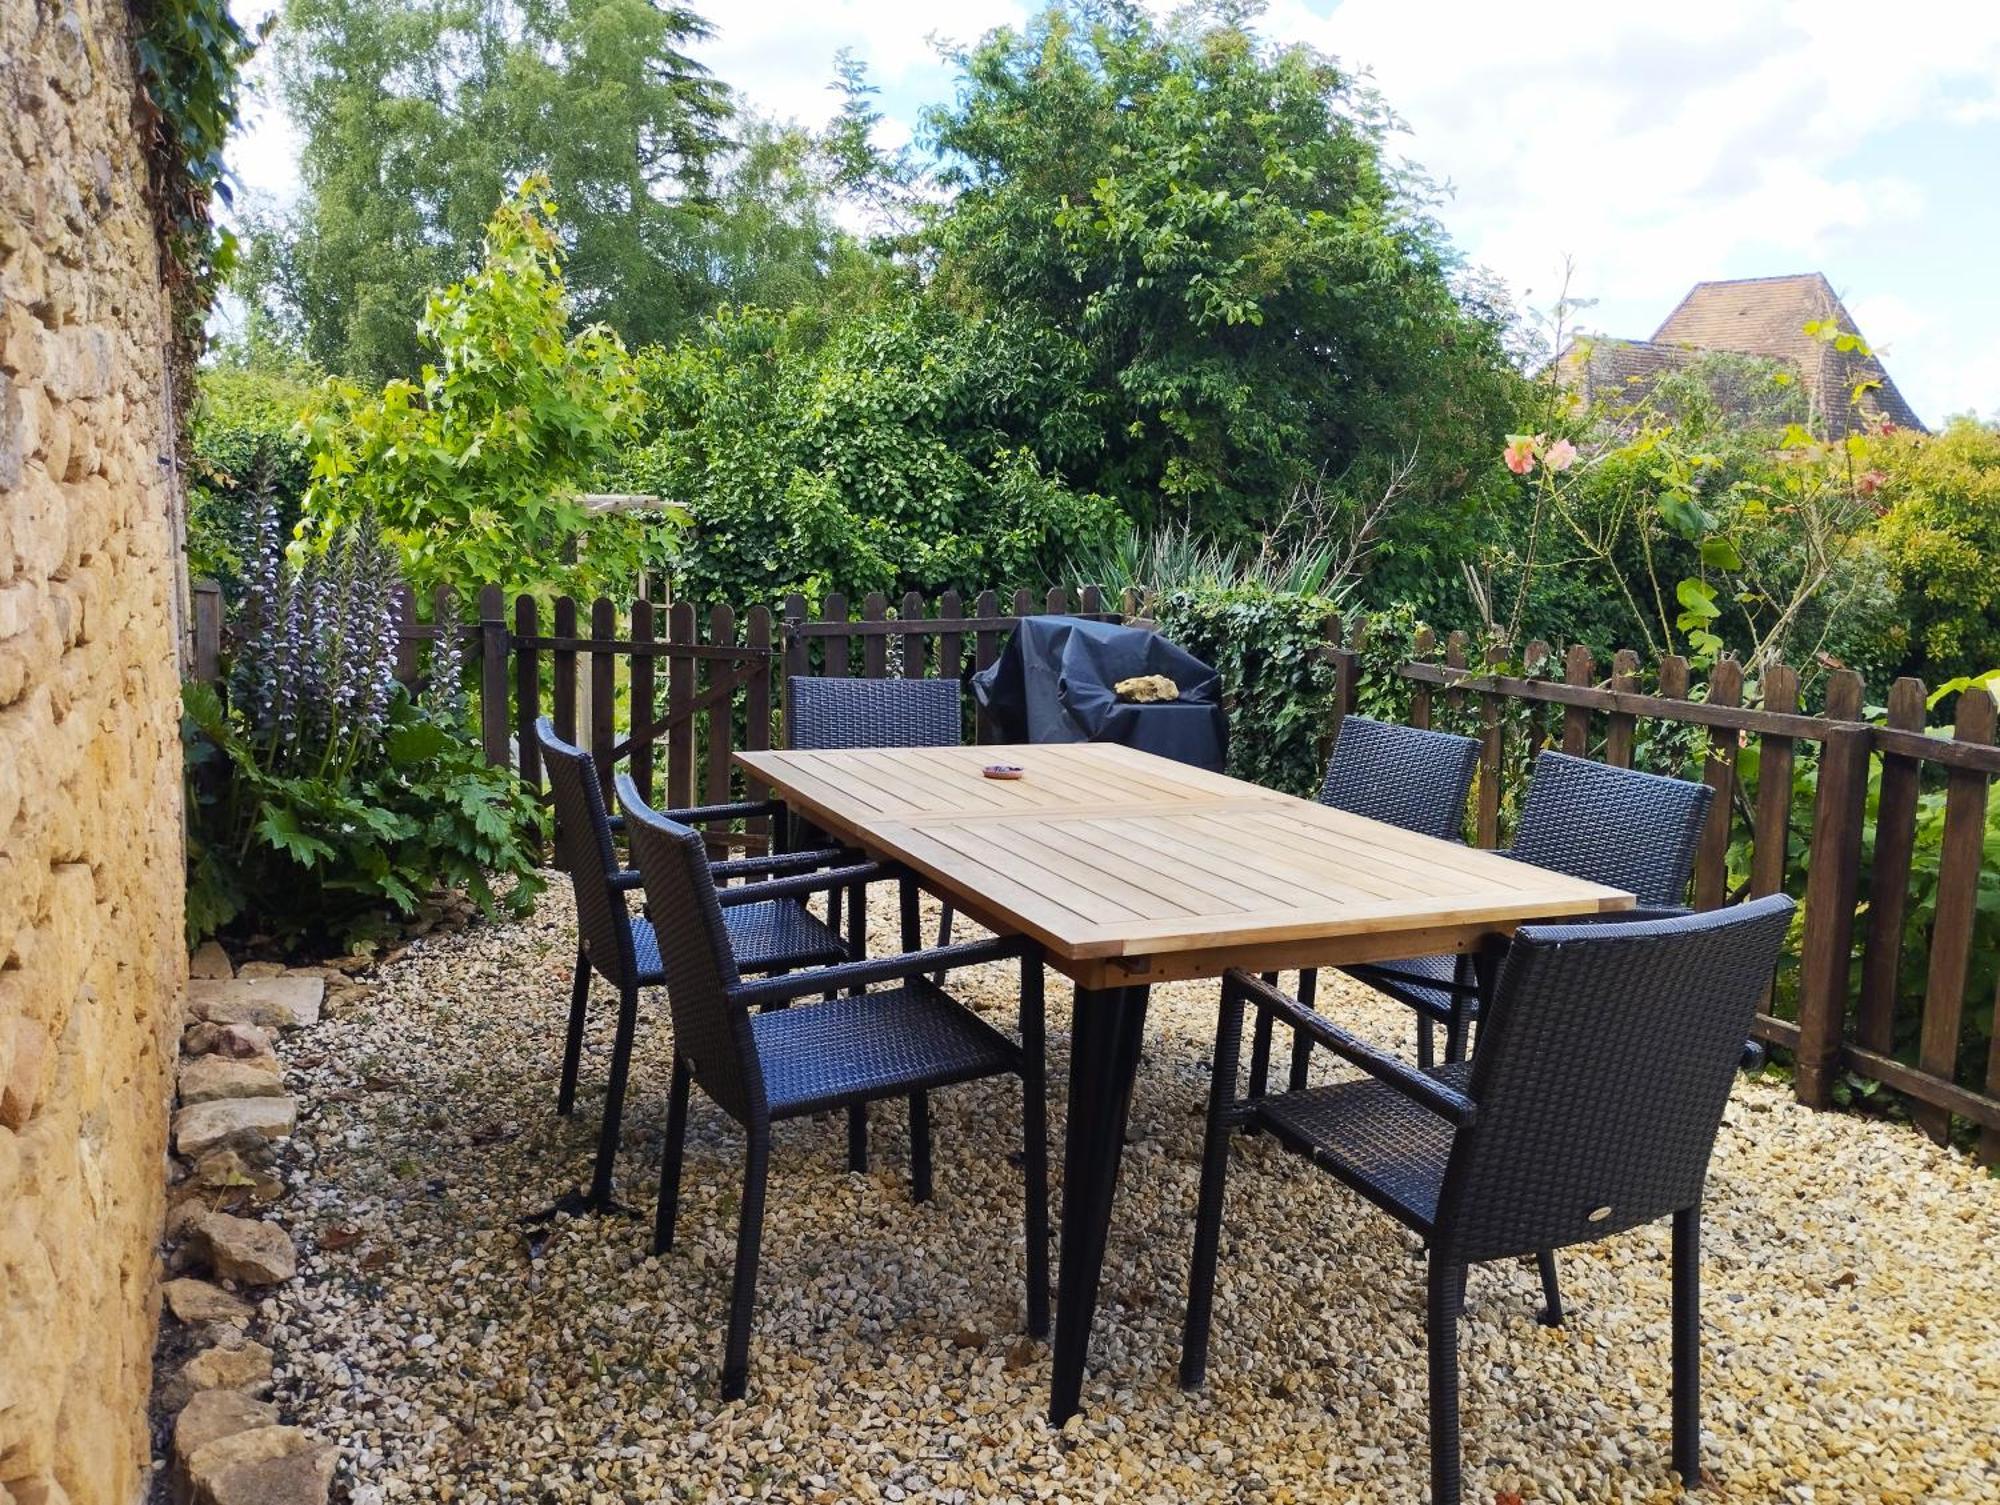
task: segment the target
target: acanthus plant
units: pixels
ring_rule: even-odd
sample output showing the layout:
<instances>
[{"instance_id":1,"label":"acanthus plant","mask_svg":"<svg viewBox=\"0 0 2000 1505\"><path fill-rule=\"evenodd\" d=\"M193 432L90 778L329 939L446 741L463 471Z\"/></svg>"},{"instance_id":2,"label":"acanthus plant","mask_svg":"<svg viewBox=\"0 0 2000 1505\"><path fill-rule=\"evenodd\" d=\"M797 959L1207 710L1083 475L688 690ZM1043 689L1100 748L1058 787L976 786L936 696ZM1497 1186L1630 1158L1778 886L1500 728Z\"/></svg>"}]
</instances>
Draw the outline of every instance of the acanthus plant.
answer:
<instances>
[{"instance_id":1,"label":"acanthus plant","mask_svg":"<svg viewBox=\"0 0 2000 1505\"><path fill-rule=\"evenodd\" d=\"M408 915L438 888L464 888L489 913L504 900L490 879L506 875L504 902L518 912L531 905L541 886L534 869L542 812L509 770L487 766L466 734L462 649L455 623L438 623L428 687L415 698L398 683L395 555L366 514L297 562L287 559L271 489L260 480L243 521L241 594L232 614L226 697L209 683L185 686L184 738L189 768L189 932L197 939L233 923L309 946L348 941L385 928L391 911Z\"/></svg>"}]
</instances>

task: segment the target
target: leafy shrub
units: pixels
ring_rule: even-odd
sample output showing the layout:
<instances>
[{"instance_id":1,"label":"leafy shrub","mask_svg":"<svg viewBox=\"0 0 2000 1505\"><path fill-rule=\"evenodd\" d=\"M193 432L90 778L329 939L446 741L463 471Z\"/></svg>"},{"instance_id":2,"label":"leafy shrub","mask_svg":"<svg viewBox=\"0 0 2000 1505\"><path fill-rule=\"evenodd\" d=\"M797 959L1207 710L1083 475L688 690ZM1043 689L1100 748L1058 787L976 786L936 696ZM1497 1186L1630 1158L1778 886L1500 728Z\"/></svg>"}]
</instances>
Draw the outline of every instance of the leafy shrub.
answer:
<instances>
[{"instance_id":1,"label":"leafy shrub","mask_svg":"<svg viewBox=\"0 0 2000 1505\"><path fill-rule=\"evenodd\" d=\"M2000 661L2000 429L1960 418L1934 437L1903 430L1870 440L1865 459L1887 511L1876 530L1896 588L1898 616L1908 656L1903 669L1937 680L1977 672Z\"/></svg>"},{"instance_id":2,"label":"leafy shrub","mask_svg":"<svg viewBox=\"0 0 2000 1505\"><path fill-rule=\"evenodd\" d=\"M509 770L489 767L466 732L462 666L450 647L437 656L427 697L415 701L394 681L390 555L364 518L296 569L282 560L275 502L266 494L252 509L242 544L243 587L235 615L226 697L207 683L185 686L183 736L188 770L189 934L195 941L233 924L310 947L344 943L383 930L391 913L409 914L439 886L464 889L489 913L500 903L523 912L540 890L535 870L540 807ZM514 879L502 901L491 883L492 873Z\"/></svg>"},{"instance_id":3,"label":"leafy shrub","mask_svg":"<svg viewBox=\"0 0 2000 1505\"><path fill-rule=\"evenodd\" d=\"M930 301L908 301L859 315L821 342L810 319L755 309L723 310L694 340L640 357L650 404L651 441L616 473L615 484L684 501L696 519L676 569L681 596L743 607L798 589L814 599L829 591L890 593L1047 584L1067 553L1108 537L1121 521L1111 501L1066 485L1063 470L1102 441L1096 418L1078 391L1076 347L1062 335L1004 320L960 316Z\"/></svg>"},{"instance_id":4,"label":"leafy shrub","mask_svg":"<svg viewBox=\"0 0 2000 1505\"><path fill-rule=\"evenodd\" d=\"M267 492L276 502L280 531L288 536L298 521L310 475L310 462L298 424L314 393L312 373L302 369L263 369L223 366L202 370L192 419L188 527L189 568L196 577L217 579L228 590L235 586L241 565L235 546L258 495Z\"/></svg>"},{"instance_id":5,"label":"leafy shrub","mask_svg":"<svg viewBox=\"0 0 2000 1505\"><path fill-rule=\"evenodd\" d=\"M440 583L468 591L494 583L510 590L629 590L639 569L662 561L672 528L623 516L590 517L577 498L583 486L634 432L645 399L621 341L600 325L569 334L570 306L562 278L555 210L543 179L530 179L488 222L483 263L469 278L432 294L419 329L440 360L423 368L420 384L394 379L372 396L346 380L331 380L305 418L313 473L305 505L309 529L322 544L363 516L372 516L399 553L405 575L423 596Z\"/></svg>"},{"instance_id":6,"label":"leafy shrub","mask_svg":"<svg viewBox=\"0 0 2000 1505\"><path fill-rule=\"evenodd\" d=\"M1234 776L1305 796L1319 788L1323 737L1335 703L1336 669L1325 653L1327 619L1335 607L1325 597L1276 591L1254 582L1220 585L1194 585L1165 590L1153 596L1152 611L1161 633L1219 670L1226 696L1231 697L1229 772Z\"/></svg>"}]
</instances>

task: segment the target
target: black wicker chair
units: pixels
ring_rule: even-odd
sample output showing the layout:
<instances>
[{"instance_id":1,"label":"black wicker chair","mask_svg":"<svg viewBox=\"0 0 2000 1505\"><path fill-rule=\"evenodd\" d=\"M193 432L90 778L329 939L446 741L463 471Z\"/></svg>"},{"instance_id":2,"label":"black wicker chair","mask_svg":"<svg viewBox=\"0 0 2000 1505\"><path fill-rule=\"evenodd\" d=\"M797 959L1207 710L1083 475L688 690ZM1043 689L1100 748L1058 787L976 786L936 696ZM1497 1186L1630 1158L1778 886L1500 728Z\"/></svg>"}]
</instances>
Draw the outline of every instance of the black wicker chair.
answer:
<instances>
[{"instance_id":1,"label":"black wicker chair","mask_svg":"<svg viewBox=\"0 0 2000 1505\"><path fill-rule=\"evenodd\" d=\"M578 946L557 1110L565 1115L573 1111L592 972L618 990L620 1003L603 1125L588 1206L599 1211L612 1206L612 1172L640 988L662 984L664 977L656 936L648 920L631 918L625 895L642 885L638 872L618 866L613 829L592 755L559 737L546 717L537 721L537 733L554 803L556 862L571 877L578 919ZM811 914L793 891L767 896L763 883L732 888L729 930L743 968L762 972L843 960L848 953L838 937ZM763 873L793 873L823 867L838 852L814 851L735 859L710 865L717 881ZM782 806L758 803L701 807L679 812L690 825L758 814L782 820Z\"/></svg>"},{"instance_id":2,"label":"black wicker chair","mask_svg":"<svg viewBox=\"0 0 2000 1505\"><path fill-rule=\"evenodd\" d=\"M1479 743L1472 738L1349 715L1343 718L1318 799L1324 805L1443 840L1461 840L1467 795L1477 766ZM1251 1079L1261 1090L1268 1077L1271 1037L1271 1017L1259 1014L1252 1042ZM1306 1085L1311 1049L1310 1036L1294 1032L1288 1082L1294 1090ZM1299 999L1310 1008L1316 998L1317 970L1304 968L1299 975Z\"/></svg>"},{"instance_id":3,"label":"black wicker chair","mask_svg":"<svg viewBox=\"0 0 2000 1505\"><path fill-rule=\"evenodd\" d=\"M725 1400L743 1395L773 1121L901 1095L911 1100L912 1186L919 1201L932 1194L927 1092L936 1088L998 1075L1018 1075L1023 1087L1028 1332L1040 1338L1048 1327L1043 979L1040 952L1022 939L989 940L840 965L743 983L725 920L733 889L716 890L700 835L645 809L629 779L619 778L619 797L629 817L628 835L656 921L662 929L675 1050L654 1248L656 1255L672 1249L691 1081L747 1130L746 1170L721 1386ZM1017 1046L931 982L925 974L1017 956L1021 966L1021 1043ZM783 1010L768 1007L815 994L828 996ZM774 887L811 883L809 878L781 880ZM895 983L894 987L868 993L869 983Z\"/></svg>"},{"instance_id":4,"label":"black wicker chair","mask_svg":"<svg viewBox=\"0 0 2000 1505\"><path fill-rule=\"evenodd\" d=\"M1643 916L1656 917L1686 913L1683 904L1702 830L1715 792L1709 785L1616 767L1549 751L1538 754L1513 845L1501 855L1634 893ZM1418 1012L1419 1065L1432 1063L1434 1023L1444 1025L1446 1061L1464 1059L1472 1027L1479 1018L1481 987L1474 958L1439 954L1344 970ZM1609 921L1630 920L1634 911L1608 914Z\"/></svg>"},{"instance_id":5,"label":"black wicker chair","mask_svg":"<svg viewBox=\"0 0 2000 1505\"><path fill-rule=\"evenodd\" d=\"M1467 1266L1599 1239L1671 1215L1673 1222L1673 1464L1690 1488L1699 1480L1699 1224L1703 1181L1745 1034L1772 975L1794 903L1778 895L1727 910L1629 923L1525 927L1503 961L1474 1060L1418 1070L1377 1051L1269 985L1240 971L1228 974L1217 1037L1180 1379L1190 1389L1204 1380L1231 1128L1254 1123L1416 1231L1427 1245L1432 1505L1456 1505L1460 1498L1456 1330ZM1367 1072L1369 1079L1249 1100L1236 1098L1243 1003L1280 1017Z\"/></svg>"},{"instance_id":6,"label":"black wicker chair","mask_svg":"<svg viewBox=\"0 0 2000 1505\"><path fill-rule=\"evenodd\" d=\"M962 741L962 689L957 679L869 679L840 676L790 676L786 685L786 744L794 750L954 746ZM867 900L865 885L857 885L844 896L849 953L856 960L866 956ZM867 1170L866 1108L856 1105L848 1114L850 1170ZM842 928L843 895L837 890L828 896L828 920L834 931ZM942 912L937 944L948 945L953 922L952 907L946 902ZM818 844L823 835L803 825L794 835L796 842ZM912 899L914 880L905 875L900 882Z\"/></svg>"}]
</instances>

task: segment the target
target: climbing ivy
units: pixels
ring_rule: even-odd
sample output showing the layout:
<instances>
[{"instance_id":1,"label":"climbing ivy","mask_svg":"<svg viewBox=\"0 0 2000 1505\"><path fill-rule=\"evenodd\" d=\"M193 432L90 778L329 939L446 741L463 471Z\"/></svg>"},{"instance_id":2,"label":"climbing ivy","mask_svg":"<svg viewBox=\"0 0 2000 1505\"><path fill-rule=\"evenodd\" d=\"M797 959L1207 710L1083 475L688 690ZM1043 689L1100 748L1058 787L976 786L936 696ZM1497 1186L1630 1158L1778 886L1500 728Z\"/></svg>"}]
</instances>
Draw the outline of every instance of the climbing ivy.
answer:
<instances>
[{"instance_id":1,"label":"climbing ivy","mask_svg":"<svg viewBox=\"0 0 2000 1505\"><path fill-rule=\"evenodd\" d=\"M132 0L141 123L150 167L150 192L175 319L176 354L183 369L191 365L216 288L235 262L236 242L232 233L213 219L212 206L218 198L226 206L232 201L223 154L228 135L238 122L243 70L270 23L253 38L231 15L227 0ZM192 382L183 384L183 406L192 394Z\"/></svg>"}]
</instances>

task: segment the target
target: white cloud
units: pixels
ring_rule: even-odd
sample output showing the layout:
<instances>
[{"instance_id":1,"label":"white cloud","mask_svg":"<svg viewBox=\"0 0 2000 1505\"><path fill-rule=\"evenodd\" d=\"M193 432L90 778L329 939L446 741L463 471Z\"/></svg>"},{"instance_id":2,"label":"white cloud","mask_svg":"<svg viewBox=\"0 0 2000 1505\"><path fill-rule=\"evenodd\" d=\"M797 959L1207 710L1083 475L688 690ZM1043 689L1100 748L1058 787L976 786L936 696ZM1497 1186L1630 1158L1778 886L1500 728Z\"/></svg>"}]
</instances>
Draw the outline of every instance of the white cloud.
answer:
<instances>
[{"instance_id":1,"label":"white cloud","mask_svg":"<svg viewBox=\"0 0 2000 1505\"><path fill-rule=\"evenodd\" d=\"M1646 334L1695 279L1823 268L1847 295L1870 339L1896 344L1896 376L1918 406L2000 402L1974 301L1984 297L1989 330L2000 312L1972 253L1955 256L1966 275L1913 287L1907 248L1950 246L1977 235L1972 210L1993 197L1992 124L2000 118L2000 0L1752 0L1680 0L1649 6L1590 0L1274 0L1261 25L1272 38L1305 42L1367 69L1411 130L1394 145L1454 189L1441 215L1459 246L1535 304L1550 301L1566 255L1577 263L1576 294L1601 298L1591 322L1615 333ZM951 85L929 38L934 32L968 42L993 25L1022 21L1033 0L962 0L951 8L905 0L739 0L729 7L695 0L717 29L695 54L757 111L817 126L838 107L829 85L836 51L851 48L883 92L882 145L908 140L918 104L943 97ZM258 105L231 159L250 186L284 194L295 186L297 141L276 109ZM262 14L276 0L236 0L239 14ZM1891 137L1904 146L1869 152Z\"/></svg>"}]
</instances>

